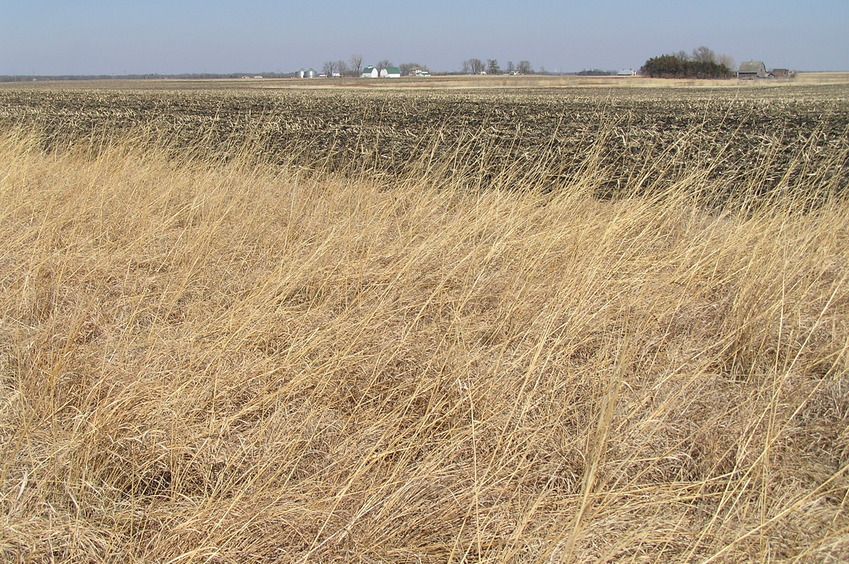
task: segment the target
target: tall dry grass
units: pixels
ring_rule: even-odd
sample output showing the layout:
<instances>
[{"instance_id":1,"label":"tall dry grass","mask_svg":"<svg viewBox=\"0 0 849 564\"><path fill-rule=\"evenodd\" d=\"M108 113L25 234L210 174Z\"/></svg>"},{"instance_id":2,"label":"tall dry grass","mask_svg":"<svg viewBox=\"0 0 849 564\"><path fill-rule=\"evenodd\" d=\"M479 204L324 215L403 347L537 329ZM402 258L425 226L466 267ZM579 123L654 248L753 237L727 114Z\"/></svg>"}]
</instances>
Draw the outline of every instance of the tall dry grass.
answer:
<instances>
[{"instance_id":1,"label":"tall dry grass","mask_svg":"<svg viewBox=\"0 0 849 564\"><path fill-rule=\"evenodd\" d=\"M734 197L705 207L706 195L730 188L711 185L698 162L689 177L659 191L640 189L606 202L593 197L604 176L588 153L585 174L542 192L533 171L508 169L469 190L477 172L467 165L455 186L436 162L404 178L340 177L264 167L245 158L223 163L171 158L167 146L126 140L91 150L44 153L33 135L18 130L0 139L0 555L5 561L217 561L508 561L841 561L849 558L849 283L849 206L824 179L755 199L756 186L733 187Z\"/></svg>"}]
</instances>

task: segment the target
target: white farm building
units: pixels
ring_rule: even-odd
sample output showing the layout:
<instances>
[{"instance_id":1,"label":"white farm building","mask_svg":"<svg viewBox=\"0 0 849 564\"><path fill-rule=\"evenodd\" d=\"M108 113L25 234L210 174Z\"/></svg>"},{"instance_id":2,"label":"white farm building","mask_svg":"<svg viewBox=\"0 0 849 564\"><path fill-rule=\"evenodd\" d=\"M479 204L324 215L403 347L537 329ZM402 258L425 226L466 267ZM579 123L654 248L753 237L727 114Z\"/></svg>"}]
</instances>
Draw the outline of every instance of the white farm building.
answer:
<instances>
[{"instance_id":1,"label":"white farm building","mask_svg":"<svg viewBox=\"0 0 849 564\"><path fill-rule=\"evenodd\" d=\"M385 68L380 71L380 78L401 78L401 72L399 68L392 66L390 66Z\"/></svg>"},{"instance_id":2,"label":"white farm building","mask_svg":"<svg viewBox=\"0 0 849 564\"><path fill-rule=\"evenodd\" d=\"M399 68L391 66L378 70L378 68L374 66L368 66L363 69L361 76L363 78L401 78L401 73Z\"/></svg>"}]
</instances>

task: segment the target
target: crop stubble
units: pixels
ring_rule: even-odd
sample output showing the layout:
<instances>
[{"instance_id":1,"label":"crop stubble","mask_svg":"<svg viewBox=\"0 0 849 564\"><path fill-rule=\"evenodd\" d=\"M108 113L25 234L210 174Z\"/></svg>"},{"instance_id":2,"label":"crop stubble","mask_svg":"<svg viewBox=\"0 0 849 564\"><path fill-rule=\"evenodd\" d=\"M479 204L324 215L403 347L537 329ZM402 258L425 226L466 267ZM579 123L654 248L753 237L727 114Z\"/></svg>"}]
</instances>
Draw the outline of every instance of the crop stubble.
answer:
<instances>
[{"instance_id":1,"label":"crop stubble","mask_svg":"<svg viewBox=\"0 0 849 564\"><path fill-rule=\"evenodd\" d=\"M550 190L579 176L591 159L594 169L604 173L597 190L607 196L625 187L667 185L698 169L733 190L736 185L757 186L762 192L823 176L843 186L849 178L849 107L844 86L762 90L660 89L549 89L464 91L428 91L282 90L278 91L198 90L0 90L0 124L36 127L42 131L46 148L63 148L82 140L140 132L167 142L173 151L227 161L247 150L255 160L270 164L287 164L311 170L373 173L390 177L422 172L423 159L443 166L427 168L426 173L473 175L468 181L480 186L503 170L534 169L538 189Z\"/></svg>"}]
</instances>

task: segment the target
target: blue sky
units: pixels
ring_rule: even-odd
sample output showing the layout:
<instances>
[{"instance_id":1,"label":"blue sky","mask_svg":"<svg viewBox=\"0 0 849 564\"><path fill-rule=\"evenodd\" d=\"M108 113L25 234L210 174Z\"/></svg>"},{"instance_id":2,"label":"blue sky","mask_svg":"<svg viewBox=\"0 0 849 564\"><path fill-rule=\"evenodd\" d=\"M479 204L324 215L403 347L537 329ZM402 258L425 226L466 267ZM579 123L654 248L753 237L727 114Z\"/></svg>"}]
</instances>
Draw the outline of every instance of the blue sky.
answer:
<instances>
[{"instance_id":1,"label":"blue sky","mask_svg":"<svg viewBox=\"0 0 849 564\"><path fill-rule=\"evenodd\" d=\"M458 70L465 58L497 59L503 68L510 61L528 60L539 70L572 72L592 68L611 70L639 67L650 57L704 45L739 62L750 59L763 60L768 68L783 67L799 70L849 70L849 0L692 2L667 0L562 2L527 0L522 2L438 0L427 2L312 0L273 1L269 0L80 0L73 2L54 0L0 0L0 74L93 74L291 72L302 66L319 68L328 60L348 60L353 53L362 54L366 65L386 58L395 64L418 62L438 71Z\"/></svg>"}]
</instances>

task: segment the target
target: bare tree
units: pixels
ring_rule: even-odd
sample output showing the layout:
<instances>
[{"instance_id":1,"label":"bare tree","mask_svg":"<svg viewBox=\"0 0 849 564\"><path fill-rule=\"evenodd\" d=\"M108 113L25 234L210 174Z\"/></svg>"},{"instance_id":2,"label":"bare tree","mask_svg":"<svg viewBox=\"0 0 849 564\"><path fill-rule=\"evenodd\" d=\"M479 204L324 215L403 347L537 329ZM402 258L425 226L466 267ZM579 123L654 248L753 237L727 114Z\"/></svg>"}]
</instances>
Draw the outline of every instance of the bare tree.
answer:
<instances>
[{"instance_id":1,"label":"bare tree","mask_svg":"<svg viewBox=\"0 0 849 564\"><path fill-rule=\"evenodd\" d=\"M472 58L467 60L463 62L463 73L479 74L484 71L484 64L481 60L476 58Z\"/></svg>"},{"instance_id":2,"label":"bare tree","mask_svg":"<svg viewBox=\"0 0 849 564\"><path fill-rule=\"evenodd\" d=\"M350 70L346 62L342 60L336 61L336 70L340 76L346 76L350 74Z\"/></svg>"},{"instance_id":3,"label":"bare tree","mask_svg":"<svg viewBox=\"0 0 849 564\"><path fill-rule=\"evenodd\" d=\"M375 67L378 72L378 76L384 69L388 69L393 64L388 60L384 59L384 60L379 61Z\"/></svg>"},{"instance_id":4,"label":"bare tree","mask_svg":"<svg viewBox=\"0 0 849 564\"><path fill-rule=\"evenodd\" d=\"M516 72L519 74L533 74L533 67L529 61L523 60L518 63L516 67Z\"/></svg>"},{"instance_id":5,"label":"bare tree","mask_svg":"<svg viewBox=\"0 0 849 564\"><path fill-rule=\"evenodd\" d=\"M355 54L350 56L351 70L358 78L361 75L363 58L362 54Z\"/></svg>"},{"instance_id":6,"label":"bare tree","mask_svg":"<svg viewBox=\"0 0 849 564\"><path fill-rule=\"evenodd\" d=\"M328 77L332 77L334 72L336 69L336 62L328 61L323 64L322 70L323 68L323 73Z\"/></svg>"},{"instance_id":7,"label":"bare tree","mask_svg":"<svg viewBox=\"0 0 849 564\"><path fill-rule=\"evenodd\" d=\"M493 59L487 59L487 73L492 75L496 75L501 74L501 70L497 60Z\"/></svg>"},{"instance_id":8,"label":"bare tree","mask_svg":"<svg viewBox=\"0 0 849 564\"><path fill-rule=\"evenodd\" d=\"M512 75L514 73L515 69L514 65L512 61L508 61L508 63L506 71L507 73Z\"/></svg>"},{"instance_id":9,"label":"bare tree","mask_svg":"<svg viewBox=\"0 0 849 564\"><path fill-rule=\"evenodd\" d=\"M692 60L698 62L715 63L716 61L716 56L714 51L705 46L700 46L694 49L692 53Z\"/></svg>"},{"instance_id":10,"label":"bare tree","mask_svg":"<svg viewBox=\"0 0 849 564\"><path fill-rule=\"evenodd\" d=\"M722 54L718 56L718 63L722 65L731 70L733 70L736 68L736 64L734 58L729 55Z\"/></svg>"}]
</instances>

